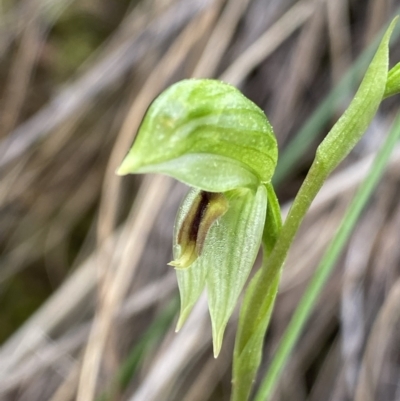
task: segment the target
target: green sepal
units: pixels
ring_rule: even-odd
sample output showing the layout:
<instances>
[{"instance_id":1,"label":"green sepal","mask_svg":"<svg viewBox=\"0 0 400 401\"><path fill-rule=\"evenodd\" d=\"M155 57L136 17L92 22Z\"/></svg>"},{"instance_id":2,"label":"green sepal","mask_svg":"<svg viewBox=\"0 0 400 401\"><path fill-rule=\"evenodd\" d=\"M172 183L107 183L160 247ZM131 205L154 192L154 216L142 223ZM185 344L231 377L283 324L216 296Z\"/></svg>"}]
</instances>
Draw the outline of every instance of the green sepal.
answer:
<instances>
[{"instance_id":1,"label":"green sepal","mask_svg":"<svg viewBox=\"0 0 400 401\"><path fill-rule=\"evenodd\" d=\"M234 309L254 263L260 247L267 207L267 191L265 185L260 185L256 192L246 189L233 190L223 194L229 205L225 213L215 221L209 229L200 255L188 268L176 270L181 298L181 311L177 326L177 331L181 328L206 285L213 332L214 353L216 357L220 350L226 325ZM200 190L191 190L178 213L175 232L174 257L179 257L181 250L176 240L178 233L188 211L199 195Z\"/></svg>"},{"instance_id":2,"label":"green sepal","mask_svg":"<svg viewBox=\"0 0 400 401\"><path fill-rule=\"evenodd\" d=\"M208 267L200 263L200 258L196 258L190 265L190 268L184 269L176 269L177 278L180 295L181 308L180 309L180 314L176 328L176 331L179 331L189 315L194 305L200 296L205 286L205 279ZM179 243L178 238L183 223L189 214L201 191L197 189L191 189L183 200L177 213L174 227L173 244L173 254L174 260L178 260L181 258L184 251Z\"/></svg>"},{"instance_id":3,"label":"green sepal","mask_svg":"<svg viewBox=\"0 0 400 401\"><path fill-rule=\"evenodd\" d=\"M205 282L208 266L204 263L202 263L202 259L198 258L188 269L182 269L176 270L181 305L179 318L176 327L176 331L179 331L189 316L192 309L199 298L205 287Z\"/></svg>"},{"instance_id":4,"label":"green sepal","mask_svg":"<svg viewBox=\"0 0 400 401\"><path fill-rule=\"evenodd\" d=\"M236 190L225 194L229 202L229 209L219 221L210 231L204 249L203 262L209 266L206 280L208 301L212 324L214 356L218 355L222 344L224 332L228 321L233 312L241 292L247 280L260 248L261 241L267 207L267 192L265 186L261 184L255 193L249 190Z\"/></svg>"},{"instance_id":5,"label":"green sepal","mask_svg":"<svg viewBox=\"0 0 400 401\"><path fill-rule=\"evenodd\" d=\"M242 350L238 341L235 344L233 363L232 386L233 389L232 400L244 400L248 399L256 373L262 357L262 345L266 329L267 329L277 293L280 280L280 274L274 277L267 289L264 300L263 310L265 312L256 329ZM268 199L268 206L266 216L266 220L263 232L263 259L266 261L276 242L282 227L282 221L279 203L272 184L268 183L266 187ZM244 326L244 318L250 314L254 314L254 318L257 318L257 313L249 310L254 290L260 277L261 270L260 269L252 279L246 290L240 312L238 328L237 338L241 337Z\"/></svg>"},{"instance_id":6,"label":"green sepal","mask_svg":"<svg viewBox=\"0 0 400 401\"><path fill-rule=\"evenodd\" d=\"M271 126L262 110L232 86L217 80L193 79L178 82L167 89L151 104L144 118L133 146L118 170L118 174L139 173L161 173L169 175L191 186L212 192L222 192L241 187L257 188L260 182L269 182L275 169L277 158L277 145Z\"/></svg>"}]
</instances>

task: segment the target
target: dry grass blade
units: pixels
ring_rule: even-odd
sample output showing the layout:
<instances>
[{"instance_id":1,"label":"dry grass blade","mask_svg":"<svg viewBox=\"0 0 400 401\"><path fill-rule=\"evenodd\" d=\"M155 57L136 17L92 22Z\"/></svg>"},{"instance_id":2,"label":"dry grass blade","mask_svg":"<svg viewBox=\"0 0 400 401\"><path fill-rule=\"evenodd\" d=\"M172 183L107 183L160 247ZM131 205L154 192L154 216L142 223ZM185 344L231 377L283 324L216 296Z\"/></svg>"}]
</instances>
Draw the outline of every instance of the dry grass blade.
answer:
<instances>
[{"instance_id":1,"label":"dry grass blade","mask_svg":"<svg viewBox=\"0 0 400 401\"><path fill-rule=\"evenodd\" d=\"M67 377L58 388L49 401L67 401L72 400L75 394L76 384L79 378L79 364L72 369Z\"/></svg>"},{"instance_id":2,"label":"dry grass blade","mask_svg":"<svg viewBox=\"0 0 400 401\"><path fill-rule=\"evenodd\" d=\"M272 114L274 118L274 128L275 132L279 133L278 141L283 144L289 132L293 127L294 122L286 117L295 114L301 107L301 102L299 102L302 92L312 79L316 71L318 63L316 61L323 45L323 31L325 23L324 12L325 6L325 2L320 1L315 4L315 9L309 20L306 22L298 40L298 44L290 62L287 66L283 66L284 72L280 74L284 77L283 82L277 85L276 96L277 99L273 107Z\"/></svg>"},{"instance_id":3,"label":"dry grass blade","mask_svg":"<svg viewBox=\"0 0 400 401\"><path fill-rule=\"evenodd\" d=\"M350 34L348 10L348 0L338 0L340 1L326 3L327 9L328 26L330 39L330 52L332 63L332 80L333 84L338 84L341 76L343 76L351 64L350 49L351 49L350 42Z\"/></svg>"},{"instance_id":4,"label":"dry grass blade","mask_svg":"<svg viewBox=\"0 0 400 401\"><path fill-rule=\"evenodd\" d=\"M36 13L32 14L29 10L33 7L35 7L40 15L45 15L48 23L52 24L72 2L72 0L39 1L33 1L25 0L21 2L11 10L5 13L2 11L0 22L0 60L11 45L13 40L20 35L27 25L29 25L36 17Z\"/></svg>"},{"instance_id":5,"label":"dry grass blade","mask_svg":"<svg viewBox=\"0 0 400 401\"><path fill-rule=\"evenodd\" d=\"M140 60L149 49L149 42L153 46L163 43L171 35L181 28L183 24L195 14L208 5L208 1L194 0L189 8L184 0L177 3L166 13L147 27L139 36L135 37L121 45L84 75L66 88L43 109L25 123L12 132L0 145L0 169L19 156L38 140L44 137L76 111L100 92L110 86Z\"/></svg>"},{"instance_id":6,"label":"dry grass blade","mask_svg":"<svg viewBox=\"0 0 400 401\"><path fill-rule=\"evenodd\" d=\"M370 43L380 28L387 18L390 12L390 5L391 7L390 1L386 0L380 1L382 0L370 0L368 4L368 11L367 15L368 21L368 25L366 29L366 33L365 38L366 43Z\"/></svg>"},{"instance_id":7,"label":"dry grass blade","mask_svg":"<svg viewBox=\"0 0 400 401\"><path fill-rule=\"evenodd\" d=\"M205 296L203 296L193 309L192 313L179 333L175 335L172 340L168 341L161 353L161 358L157 359L150 372L148 372L145 379L138 389L128 401L152 401L159 400L171 386L174 380L181 370L189 361L193 359L200 350L209 345L209 336L205 335L205 331L210 330L207 313Z\"/></svg>"},{"instance_id":8,"label":"dry grass blade","mask_svg":"<svg viewBox=\"0 0 400 401\"><path fill-rule=\"evenodd\" d=\"M26 361L20 369L15 369L15 372L10 371L1 383L0 395L5 394L16 387L22 382L31 380L36 375L50 367L63 359L71 360L76 351L86 343L90 330L90 323L84 323L74 329L71 333L67 332L62 338L57 341L51 342L47 341L46 345L40 349L40 354L34 353L31 358ZM166 277L148 285L132 295L128 297L122 308L118 310L117 321L119 322L124 321L139 313L155 304L164 300L176 289L176 282L174 274L169 274ZM71 368L75 371L80 369L80 364ZM75 383L80 378L78 374Z\"/></svg>"},{"instance_id":9,"label":"dry grass blade","mask_svg":"<svg viewBox=\"0 0 400 401\"><path fill-rule=\"evenodd\" d=\"M0 382L7 379L7 375L17 367L18 363L39 348L41 344L46 343L46 338L60 325L84 305L87 301L87 297L94 288L95 284L95 256L93 256L73 275L64 284L51 299L16 332L1 348L1 356L2 364L0 374ZM106 245L111 247L111 241Z\"/></svg>"},{"instance_id":10,"label":"dry grass blade","mask_svg":"<svg viewBox=\"0 0 400 401\"><path fill-rule=\"evenodd\" d=\"M222 58L227 48L230 43L235 32L239 21L243 14L250 0L244 0L240 1L236 0L229 0L208 41L206 47L202 53L201 58L198 62L192 76L197 78L206 77L213 77Z\"/></svg>"},{"instance_id":11,"label":"dry grass blade","mask_svg":"<svg viewBox=\"0 0 400 401\"><path fill-rule=\"evenodd\" d=\"M398 329L400 321L400 280L398 279L393 285L384 304L381 309L374 324L368 341L361 368L360 378L355 395L355 401L371 401L376 400L379 395L377 391L379 381L379 377L387 355L387 346L392 342L396 341L396 333L398 336ZM398 352L398 341L395 348Z\"/></svg>"},{"instance_id":12,"label":"dry grass blade","mask_svg":"<svg viewBox=\"0 0 400 401\"><path fill-rule=\"evenodd\" d=\"M364 303L365 293L364 284L367 273L368 264L373 252L373 247L381 228L385 222L386 212L388 209L391 197L390 190L383 192L387 195L382 198L377 206L369 213L368 218L362 220L354 235L349 247L344 264L342 299L341 304L342 339L342 348L343 368L346 385L347 394L350 399L354 399L354 392L356 387L365 337L365 317Z\"/></svg>"},{"instance_id":13,"label":"dry grass blade","mask_svg":"<svg viewBox=\"0 0 400 401\"><path fill-rule=\"evenodd\" d=\"M84 357L77 398L78 401L88 401L93 399L95 395L96 382L100 366L102 355L107 339L107 335L119 304L124 297L134 275L141 254L144 248L148 234L163 203L163 199L171 188L171 180L164 177L146 177L141 189L136 198L135 205L125 226L123 236L127 239L121 244L115 244L121 256L112 281L108 283L109 287L104 294L99 314L94 321Z\"/></svg>"},{"instance_id":14,"label":"dry grass blade","mask_svg":"<svg viewBox=\"0 0 400 401\"><path fill-rule=\"evenodd\" d=\"M37 58L41 46L43 41L42 36L43 32L38 16L37 4L34 1L31 6L32 10L30 10L33 16L32 20L27 25L22 36L20 46L10 70L10 75L4 96L4 107L1 114L0 138L4 138L14 127L20 113L26 94L29 83Z\"/></svg>"},{"instance_id":15,"label":"dry grass blade","mask_svg":"<svg viewBox=\"0 0 400 401\"><path fill-rule=\"evenodd\" d=\"M253 69L270 54L281 45L284 40L286 39L310 17L314 9L314 5L312 1L306 0L302 0L297 3L291 8L273 25L244 52L232 64L221 76L222 80L230 83L236 86L240 86L242 82Z\"/></svg>"}]
</instances>

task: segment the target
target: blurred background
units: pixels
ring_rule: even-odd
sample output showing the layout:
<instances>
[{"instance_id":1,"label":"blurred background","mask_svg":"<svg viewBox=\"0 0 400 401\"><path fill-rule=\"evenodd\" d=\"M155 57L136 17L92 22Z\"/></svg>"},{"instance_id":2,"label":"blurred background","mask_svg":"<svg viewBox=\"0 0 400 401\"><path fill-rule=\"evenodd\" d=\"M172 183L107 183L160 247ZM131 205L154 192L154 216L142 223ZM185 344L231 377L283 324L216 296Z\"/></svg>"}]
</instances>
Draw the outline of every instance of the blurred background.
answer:
<instances>
[{"instance_id":1,"label":"blurred background","mask_svg":"<svg viewBox=\"0 0 400 401\"><path fill-rule=\"evenodd\" d=\"M187 188L163 176L117 177L114 172L128 150L145 111L155 96L172 83L188 77L214 77L234 84L265 111L273 126L279 143L280 161L274 183L285 214L309 167L318 144L351 100L386 24L399 12L400 0L376 0L2 0L0 8L0 400L51 401L127 400L132 401L229 401L231 360L237 315L227 328L223 350L216 361L212 355L210 324L205 302L201 299L181 333L174 333L179 303L176 281L170 262L174 216ZM359 222L283 374L273 400L391 401L400 399L400 149L396 148L385 176ZM286 264L276 306L267 336L261 373L265 371L278 342L303 291L358 186L367 173L373 155L386 136L399 106L398 98L385 100L363 140L325 185L303 225ZM392 40L391 65L400 61L398 34Z\"/></svg>"}]
</instances>

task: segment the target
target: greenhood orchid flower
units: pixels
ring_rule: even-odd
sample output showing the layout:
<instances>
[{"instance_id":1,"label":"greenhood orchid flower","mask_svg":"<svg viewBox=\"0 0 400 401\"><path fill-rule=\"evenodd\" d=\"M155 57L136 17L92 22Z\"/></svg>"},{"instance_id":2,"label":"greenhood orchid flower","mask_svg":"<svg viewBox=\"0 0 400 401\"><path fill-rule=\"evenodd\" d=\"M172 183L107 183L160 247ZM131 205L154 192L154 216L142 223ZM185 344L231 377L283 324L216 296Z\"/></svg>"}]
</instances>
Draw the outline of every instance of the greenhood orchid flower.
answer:
<instances>
[{"instance_id":1,"label":"greenhood orchid flower","mask_svg":"<svg viewBox=\"0 0 400 401\"><path fill-rule=\"evenodd\" d=\"M278 289L282 269L287 255L302 221L313 200L327 178L358 142L372 120L382 100L400 92L400 62L389 71L389 40L397 19L396 17L387 29L367 70L356 96L319 146L309 171L282 226L279 205L271 181L277 161L277 145L271 126L261 110L232 86L213 80L184 80L170 87L153 102L144 118L134 145L118 170L119 174L152 172L166 174L192 187L179 209L175 224L172 265L176 270L181 299L181 309L177 330L182 326L202 292L206 287L211 318L215 357L219 354L225 328L250 273L261 244L263 244L263 265L248 285L241 308L233 358L232 401L248 401L262 355L263 341ZM300 304L271 368L270 373L255 399L264 401L271 390L288 352L293 346L303 324L312 307L311 299L315 299L329 270L316 272L310 291ZM344 226L348 236L350 227L347 221ZM338 241L332 249L338 252Z\"/></svg>"},{"instance_id":2,"label":"greenhood orchid flower","mask_svg":"<svg viewBox=\"0 0 400 401\"><path fill-rule=\"evenodd\" d=\"M192 187L182 204L176 218L173 249L174 259L170 264L175 267L181 296L181 311L177 329L181 327L206 286L211 317L215 357L219 354L225 328L252 268L261 244L267 213L268 198L274 195L270 182L277 162L277 143L271 127L263 111L232 86L216 80L192 79L179 82L166 90L151 104L144 118L133 146L118 170L118 174L139 173L160 173L169 175Z\"/></svg>"}]
</instances>

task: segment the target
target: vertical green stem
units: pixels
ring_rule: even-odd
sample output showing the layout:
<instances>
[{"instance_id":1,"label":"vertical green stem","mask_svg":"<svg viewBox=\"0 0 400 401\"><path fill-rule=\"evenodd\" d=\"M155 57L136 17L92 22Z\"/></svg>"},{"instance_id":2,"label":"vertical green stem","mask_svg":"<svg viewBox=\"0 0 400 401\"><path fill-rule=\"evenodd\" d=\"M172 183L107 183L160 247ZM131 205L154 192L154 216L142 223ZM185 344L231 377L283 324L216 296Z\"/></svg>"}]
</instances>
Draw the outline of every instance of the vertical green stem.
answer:
<instances>
[{"instance_id":1,"label":"vertical green stem","mask_svg":"<svg viewBox=\"0 0 400 401\"><path fill-rule=\"evenodd\" d=\"M300 225L313 200L327 177L327 170L317 157L310 169L308 174L294 201L284 224L279 234L271 254L265 259L261 268L250 284L245 296L242 307L235 346L233 374L232 401L246 401L250 394L251 389L261 357L262 344L264 336L272 310L279 284L281 271L289 249Z\"/></svg>"},{"instance_id":2,"label":"vertical green stem","mask_svg":"<svg viewBox=\"0 0 400 401\"><path fill-rule=\"evenodd\" d=\"M390 36L397 19L394 19L383 37L379 47L365 74L364 78L352 102L317 149L315 160L299 192L294 201L271 254L259 274L250 291L246 292L244 301L245 307L240 317L234 360L234 378L236 385L233 395L233 401L243 401L247 400L261 356L262 342L277 291L277 281L288 252L300 225L313 200L322 186L326 178L349 153L360 139L370 123L378 108L384 94L387 82L388 68L388 47ZM253 358L256 363L250 364L247 358ZM241 399L237 394L241 394Z\"/></svg>"},{"instance_id":3,"label":"vertical green stem","mask_svg":"<svg viewBox=\"0 0 400 401\"><path fill-rule=\"evenodd\" d=\"M312 311L312 307L315 303L333 267L349 237L355 225L362 210L383 173L392 151L400 135L400 114L399 114L387 139L376 157L367 177L360 187L357 193L348 209L334 238L329 246L316 271L299 304L284 334L268 371L256 396L255 401L264 401L268 399L272 393L279 374L282 370L300 334L300 333Z\"/></svg>"},{"instance_id":4,"label":"vertical green stem","mask_svg":"<svg viewBox=\"0 0 400 401\"><path fill-rule=\"evenodd\" d=\"M313 200L325 181L327 175L322 165L316 160L311 167L309 172L293 203L274 248L261 272L258 284L253 293L250 302L251 305L243 323L243 334L238 348L239 352L241 351L264 316L264 311L267 306L265 301L268 296L266 296L271 289L271 284L280 272L290 247L301 223Z\"/></svg>"}]
</instances>

